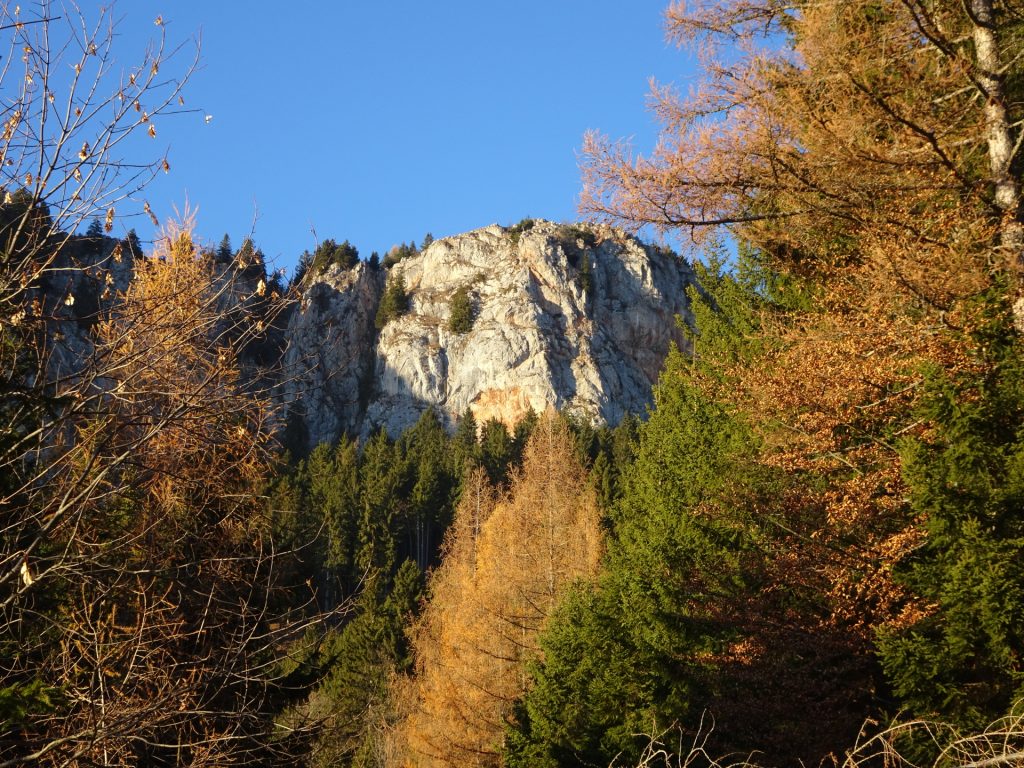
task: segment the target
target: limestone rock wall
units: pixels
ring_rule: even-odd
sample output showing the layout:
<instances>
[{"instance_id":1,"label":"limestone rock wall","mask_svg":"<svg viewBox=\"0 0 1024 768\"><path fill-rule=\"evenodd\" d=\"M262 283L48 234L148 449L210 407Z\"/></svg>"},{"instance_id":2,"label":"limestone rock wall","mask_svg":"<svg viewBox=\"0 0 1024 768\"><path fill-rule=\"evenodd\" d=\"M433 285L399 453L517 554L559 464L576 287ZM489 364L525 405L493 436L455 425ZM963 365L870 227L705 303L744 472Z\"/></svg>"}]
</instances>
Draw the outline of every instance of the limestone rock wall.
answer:
<instances>
[{"instance_id":1,"label":"limestone rock wall","mask_svg":"<svg viewBox=\"0 0 1024 768\"><path fill-rule=\"evenodd\" d=\"M373 385L372 380L375 358L375 336L374 319L384 282L384 272L361 263L351 270L343 270L334 265L310 281L288 323L280 389L285 406L286 418L291 426L296 427L307 447L311 448L322 442L335 442L343 433L358 434Z\"/></svg>"},{"instance_id":2,"label":"limestone rock wall","mask_svg":"<svg viewBox=\"0 0 1024 768\"><path fill-rule=\"evenodd\" d=\"M690 319L685 290L694 277L687 263L605 226L570 226L538 221L529 229L520 232L495 225L433 242L428 248L390 268L387 275L362 263L350 272L326 272L308 287L290 325L285 369L296 384L285 386L290 404L303 418L310 445L336 439L342 431L365 436L382 427L395 436L431 407L451 425L469 407L480 422L494 417L512 424L531 409L540 413L549 405L576 413L595 422L618 423L627 412L643 412L670 343L686 344L673 318ZM403 278L410 301L409 311L375 333L373 319L385 282ZM468 333L450 329L452 297L461 288L468 289L476 317Z\"/></svg>"}]
</instances>

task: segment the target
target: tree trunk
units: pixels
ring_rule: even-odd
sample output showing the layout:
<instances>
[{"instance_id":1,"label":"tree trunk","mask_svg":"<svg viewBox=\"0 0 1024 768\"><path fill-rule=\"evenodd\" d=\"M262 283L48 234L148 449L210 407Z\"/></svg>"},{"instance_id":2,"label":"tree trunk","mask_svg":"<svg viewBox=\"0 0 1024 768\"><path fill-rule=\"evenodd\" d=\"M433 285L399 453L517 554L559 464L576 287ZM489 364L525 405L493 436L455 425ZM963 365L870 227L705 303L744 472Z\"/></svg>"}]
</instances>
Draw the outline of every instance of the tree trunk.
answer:
<instances>
[{"instance_id":1,"label":"tree trunk","mask_svg":"<svg viewBox=\"0 0 1024 768\"><path fill-rule=\"evenodd\" d=\"M1003 215L1000 227L1000 245L1017 277L1016 293L1013 307L1015 323L1019 331L1024 332L1024 237L1024 226L1020 214L1020 185L1011 170L1015 147L1006 104L1000 47L996 34L996 23L992 0L970 0L966 5L971 18L976 60L976 82L985 99L984 113L986 128L990 175L994 188L994 202Z\"/></svg>"}]
</instances>

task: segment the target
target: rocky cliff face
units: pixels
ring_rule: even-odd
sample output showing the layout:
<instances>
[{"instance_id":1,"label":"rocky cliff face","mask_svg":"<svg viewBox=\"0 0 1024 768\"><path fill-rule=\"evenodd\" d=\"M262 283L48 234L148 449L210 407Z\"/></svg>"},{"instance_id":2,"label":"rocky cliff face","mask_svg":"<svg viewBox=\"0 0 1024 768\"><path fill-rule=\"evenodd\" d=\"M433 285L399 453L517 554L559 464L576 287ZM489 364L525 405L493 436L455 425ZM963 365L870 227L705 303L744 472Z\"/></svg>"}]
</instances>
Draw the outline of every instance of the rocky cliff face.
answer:
<instances>
[{"instance_id":1,"label":"rocky cliff face","mask_svg":"<svg viewBox=\"0 0 1024 768\"><path fill-rule=\"evenodd\" d=\"M298 427L301 439L311 448L322 442L335 442L343 433L358 434L373 385L372 379L375 359L375 336L374 319L384 284L384 272L362 262L349 271L333 266L308 281L298 306L290 318L286 332L286 347L282 368L282 389L291 426Z\"/></svg>"},{"instance_id":2,"label":"rocky cliff face","mask_svg":"<svg viewBox=\"0 0 1024 768\"><path fill-rule=\"evenodd\" d=\"M75 236L63 243L40 287L38 297L44 308L44 315L52 319L48 327L48 342L47 376L55 382L77 377L95 351L95 344L90 329L104 313L109 312L127 289L134 272L134 260L127 242L105 237L94 238Z\"/></svg>"},{"instance_id":3,"label":"rocky cliff face","mask_svg":"<svg viewBox=\"0 0 1024 768\"><path fill-rule=\"evenodd\" d=\"M531 409L540 412L550 405L595 421L617 424L627 412L642 412L670 343L685 344L673 316L690 319L685 289L694 279L688 264L609 227L561 225L539 221L529 228L492 226L438 241L384 273L362 263L349 272L332 268L311 280L289 325L284 389L293 422L298 418L308 445L336 440L343 431L364 436L382 427L395 436L431 407L451 424L469 408L480 423L492 417L512 424ZM386 281L405 281L409 311L387 322L378 333L372 324ZM471 327L451 323L453 299L460 290L469 297L473 318Z\"/></svg>"}]
</instances>

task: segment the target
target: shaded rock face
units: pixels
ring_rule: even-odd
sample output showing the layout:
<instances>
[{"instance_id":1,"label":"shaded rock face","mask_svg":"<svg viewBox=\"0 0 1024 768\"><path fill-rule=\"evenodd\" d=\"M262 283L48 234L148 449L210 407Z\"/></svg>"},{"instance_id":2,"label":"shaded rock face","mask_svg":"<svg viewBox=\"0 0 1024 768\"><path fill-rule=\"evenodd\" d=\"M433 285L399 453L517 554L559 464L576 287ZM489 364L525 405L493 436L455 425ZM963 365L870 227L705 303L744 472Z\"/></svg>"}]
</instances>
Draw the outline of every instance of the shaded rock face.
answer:
<instances>
[{"instance_id":1,"label":"shaded rock face","mask_svg":"<svg viewBox=\"0 0 1024 768\"><path fill-rule=\"evenodd\" d=\"M282 379L280 387L289 424L298 426L303 441L311 448L322 442L335 442L343 433L358 434L372 387L375 341L374 319L384 283L384 272L361 262L351 270L344 270L335 265L313 278L305 288L299 305L291 316L285 333L287 344L282 363Z\"/></svg>"},{"instance_id":2,"label":"shaded rock face","mask_svg":"<svg viewBox=\"0 0 1024 768\"><path fill-rule=\"evenodd\" d=\"M609 227L561 225L540 221L521 233L495 225L433 242L428 248L390 268L387 283L403 278L409 297L409 311L374 333L373 318L384 284L384 274L361 264L350 272L326 272L308 287L290 326L286 371L308 366L289 391L288 399L303 416L309 446L336 440L343 432L365 436L382 427L395 437L431 407L451 426L469 408L480 423L494 417L511 425L529 412L555 406L594 422L617 424L625 414L642 412L651 400L651 389L672 341L686 347L674 316L690 320L685 288L695 280L688 264ZM454 295L461 289L468 290L475 317L469 331L457 332L450 323Z\"/></svg>"},{"instance_id":3,"label":"shaded rock face","mask_svg":"<svg viewBox=\"0 0 1024 768\"><path fill-rule=\"evenodd\" d=\"M142 263L141 247L136 246L134 255L130 242L104 236L94 237L73 235L62 243L40 285L37 296L50 320L47 329L47 377L54 382L71 382L91 374L90 367L101 361L97 359L96 326L120 306L136 274L136 266ZM212 280L208 297L218 314L218 321L211 330L210 337L222 343L237 340L244 328L248 331L254 323L266 321L267 330L251 339L240 350L239 361L246 386L268 389L278 385L277 366L283 341L277 338L282 330L272 324L279 318L269 316L267 302L258 289L260 282L266 287L266 271L261 257L244 264L238 257L227 261L210 263ZM258 355L256 346L265 346Z\"/></svg>"},{"instance_id":4,"label":"shaded rock face","mask_svg":"<svg viewBox=\"0 0 1024 768\"><path fill-rule=\"evenodd\" d=\"M90 332L93 325L116 305L128 287L134 273L134 260L126 245L113 238L102 236L98 238L72 236L67 239L55 256L38 296L45 307L44 314L52 319L48 328L47 378L54 382L74 379L80 375L95 351L94 339Z\"/></svg>"}]
</instances>

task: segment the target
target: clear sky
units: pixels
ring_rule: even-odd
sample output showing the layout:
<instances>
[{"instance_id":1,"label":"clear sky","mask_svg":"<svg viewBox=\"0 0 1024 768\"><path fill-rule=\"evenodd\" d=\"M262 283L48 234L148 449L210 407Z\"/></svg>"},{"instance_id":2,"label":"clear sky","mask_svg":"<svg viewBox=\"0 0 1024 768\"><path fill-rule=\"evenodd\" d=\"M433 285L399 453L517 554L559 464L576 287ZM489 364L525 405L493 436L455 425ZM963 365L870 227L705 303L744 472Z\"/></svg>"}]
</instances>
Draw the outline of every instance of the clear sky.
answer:
<instances>
[{"instance_id":1,"label":"clear sky","mask_svg":"<svg viewBox=\"0 0 1024 768\"><path fill-rule=\"evenodd\" d=\"M300 253L321 238L349 239L365 255L430 233L439 237L494 223L511 224L526 216L574 220L580 183L576 157L585 131L594 127L616 137L633 137L640 148L651 147L657 127L645 108L649 78L687 88L692 78L692 58L664 42L662 13L668 0L359 0L271 2L267 0L121 0L116 4L122 53L137 51L158 32L152 21L162 14L172 41L200 35L202 64L186 91L187 104L204 112L160 120L158 140L170 149L171 174L160 177L146 193L157 214L164 219L187 200L198 209L199 237L214 242L229 232L236 247L248 232L277 266L291 269ZM88 16L101 2L92 0L80 6ZM138 224L139 234L147 240L153 228Z\"/></svg>"}]
</instances>

